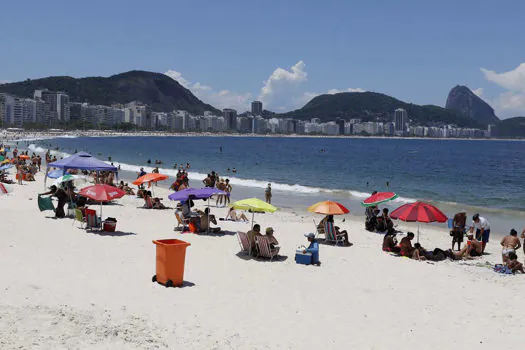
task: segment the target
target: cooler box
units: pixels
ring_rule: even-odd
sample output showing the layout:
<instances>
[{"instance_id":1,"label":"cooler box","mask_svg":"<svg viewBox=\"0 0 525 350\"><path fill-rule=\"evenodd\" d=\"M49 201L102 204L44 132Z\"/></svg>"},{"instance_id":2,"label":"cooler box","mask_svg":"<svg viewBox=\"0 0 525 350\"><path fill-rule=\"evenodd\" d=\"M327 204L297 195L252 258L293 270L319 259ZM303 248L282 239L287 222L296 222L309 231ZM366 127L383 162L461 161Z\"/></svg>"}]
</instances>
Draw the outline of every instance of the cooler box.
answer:
<instances>
[{"instance_id":1,"label":"cooler box","mask_svg":"<svg viewBox=\"0 0 525 350\"><path fill-rule=\"evenodd\" d=\"M297 264L299 264L310 265L312 262L312 254L308 252L304 253L301 251L297 251L295 256L295 260Z\"/></svg>"},{"instance_id":2,"label":"cooler box","mask_svg":"<svg viewBox=\"0 0 525 350\"><path fill-rule=\"evenodd\" d=\"M115 232L116 228L116 222L112 222L104 221L103 224L103 231L108 232Z\"/></svg>"}]
</instances>

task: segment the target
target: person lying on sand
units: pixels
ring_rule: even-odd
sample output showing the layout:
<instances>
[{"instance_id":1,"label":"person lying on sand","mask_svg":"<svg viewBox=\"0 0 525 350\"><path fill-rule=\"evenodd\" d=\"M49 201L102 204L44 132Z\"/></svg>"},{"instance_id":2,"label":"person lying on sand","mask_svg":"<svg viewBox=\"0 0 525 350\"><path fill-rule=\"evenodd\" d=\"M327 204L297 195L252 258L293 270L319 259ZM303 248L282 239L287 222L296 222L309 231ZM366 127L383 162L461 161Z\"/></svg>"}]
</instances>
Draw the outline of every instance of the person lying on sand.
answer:
<instances>
[{"instance_id":1,"label":"person lying on sand","mask_svg":"<svg viewBox=\"0 0 525 350\"><path fill-rule=\"evenodd\" d=\"M482 243L477 240L474 238L472 233L469 233L468 238L467 244L461 251L457 252L452 252L455 259L470 259L474 257L478 257L482 256Z\"/></svg>"},{"instance_id":2,"label":"person lying on sand","mask_svg":"<svg viewBox=\"0 0 525 350\"><path fill-rule=\"evenodd\" d=\"M515 229L511 229L510 234L506 236L502 239L500 243L503 248L502 251L502 257L503 263L507 263L508 261L508 254L512 252L513 253L515 253L517 249L521 248L521 243L518 237L517 236L517 232Z\"/></svg>"},{"instance_id":3,"label":"person lying on sand","mask_svg":"<svg viewBox=\"0 0 525 350\"><path fill-rule=\"evenodd\" d=\"M421 261L426 260L425 254L426 256L427 252L419 243L416 243L414 246L413 252L411 258L415 260L419 260Z\"/></svg>"},{"instance_id":4,"label":"person lying on sand","mask_svg":"<svg viewBox=\"0 0 525 350\"><path fill-rule=\"evenodd\" d=\"M243 221L245 222L249 221L245 214L243 213L240 214L240 216L237 216L236 210L232 207L231 207L228 212L228 213L225 218L225 220L229 220L237 222L239 221Z\"/></svg>"}]
</instances>

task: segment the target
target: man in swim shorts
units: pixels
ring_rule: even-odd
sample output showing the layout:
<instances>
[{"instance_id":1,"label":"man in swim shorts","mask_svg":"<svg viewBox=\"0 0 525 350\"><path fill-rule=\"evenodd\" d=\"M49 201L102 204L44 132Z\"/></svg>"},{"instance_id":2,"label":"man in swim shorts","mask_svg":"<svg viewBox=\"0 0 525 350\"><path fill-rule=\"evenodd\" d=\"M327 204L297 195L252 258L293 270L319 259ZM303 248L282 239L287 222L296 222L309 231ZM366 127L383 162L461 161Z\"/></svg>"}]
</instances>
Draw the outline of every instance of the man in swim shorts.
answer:
<instances>
[{"instance_id":1,"label":"man in swim shorts","mask_svg":"<svg viewBox=\"0 0 525 350\"><path fill-rule=\"evenodd\" d=\"M506 236L501 240L502 252L502 259L504 264L507 264L509 259L508 258L509 253L515 253L517 249L521 248L521 243L518 237L517 236L517 232L515 229L511 229L510 234Z\"/></svg>"},{"instance_id":2,"label":"man in swim shorts","mask_svg":"<svg viewBox=\"0 0 525 350\"><path fill-rule=\"evenodd\" d=\"M485 247L489 241L490 231L490 225L488 220L476 213L473 217L473 222L470 231L472 234L476 229L476 237L475 235L476 240L481 241L482 247L482 254L484 253Z\"/></svg>"}]
</instances>

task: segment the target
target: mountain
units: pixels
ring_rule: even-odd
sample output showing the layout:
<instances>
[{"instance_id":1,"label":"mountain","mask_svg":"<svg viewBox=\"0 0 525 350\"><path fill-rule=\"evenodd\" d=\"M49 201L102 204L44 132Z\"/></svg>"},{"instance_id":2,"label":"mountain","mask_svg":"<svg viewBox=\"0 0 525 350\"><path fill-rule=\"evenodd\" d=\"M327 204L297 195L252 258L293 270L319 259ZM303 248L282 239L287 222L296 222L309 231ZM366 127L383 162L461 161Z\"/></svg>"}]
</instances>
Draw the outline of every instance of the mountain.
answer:
<instances>
[{"instance_id":1,"label":"mountain","mask_svg":"<svg viewBox=\"0 0 525 350\"><path fill-rule=\"evenodd\" d=\"M416 124L423 125L432 125L455 124L459 126L472 127L480 127L479 123L455 111L432 105L425 105L421 106L404 102L384 94L372 92L345 92L341 93L321 95L313 98L302 108L282 115L299 119L310 119L315 117L325 121L330 121L340 118L348 119L353 118L359 118L365 121L369 121L380 119L387 121L391 121L395 109L402 108L406 110L410 119Z\"/></svg>"},{"instance_id":2,"label":"mountain","mask_svg":"<svg viewBox=\"0 0 525 350\"><path fill-rule=\"evenodd\" d=\"M131 71L108 77L100 77L74 78L65 76L51 77L33 80L29 79L25 81L0 85L0 92L8 93L22 97L32 97L35 89L48 89L54 91L63 91L69 95L71 101L80 102L86 102L97 105L111 105L115 103L124 104L135 100L150 105L153 111L164 112L171 112L175 110L185 110L191 113L201 114L205 111L210 111L216 113L222 113L211 105L206 104L193 95L190 91L171 78L163 74L144 71Z\"/></svg>"},{"instance_id":3,"label":"mountain","mask_svg":"<svg viewBox=\"0 0 525 350\"><path fill-rule=\"evenodd\" d=\"M503 119L496 125L494 129L493 136L497 137L514 138L525 138L525 117L512 117L514 118Z\"/></svg>"},{"instance_id":4,"label":"mountain","mask_svg":"<svg viewBox=\"0 0 525 350\"><path fill-rule=\"evenodd\" d=\"M474 120L486 125L489 124L497 124L500 120L494 113L493 108L471 91L467 86L456 85L449 93L446 103L446 109L454 110L465 115Z\"/></svg>"}]
</instances>

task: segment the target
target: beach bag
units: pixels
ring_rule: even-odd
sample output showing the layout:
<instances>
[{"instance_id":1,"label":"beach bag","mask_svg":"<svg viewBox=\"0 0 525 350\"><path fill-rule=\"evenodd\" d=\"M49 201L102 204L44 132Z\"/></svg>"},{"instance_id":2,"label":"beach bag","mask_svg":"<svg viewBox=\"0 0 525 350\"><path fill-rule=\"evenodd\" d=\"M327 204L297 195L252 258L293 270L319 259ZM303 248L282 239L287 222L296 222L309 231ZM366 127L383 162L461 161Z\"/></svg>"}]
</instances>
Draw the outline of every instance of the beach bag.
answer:
<instances>
[{"instance_id":1,"label":"beach bag","mask_svg":"<svg viewBox=\"0 0 525 350\"><path fill-rule=\"evenodd\" d=\"M43 197L39 195L38 198L38 206L40 211L44 211L49 210L55 211L55 210L51 197Z\"/></svg>"}]
</instances>

